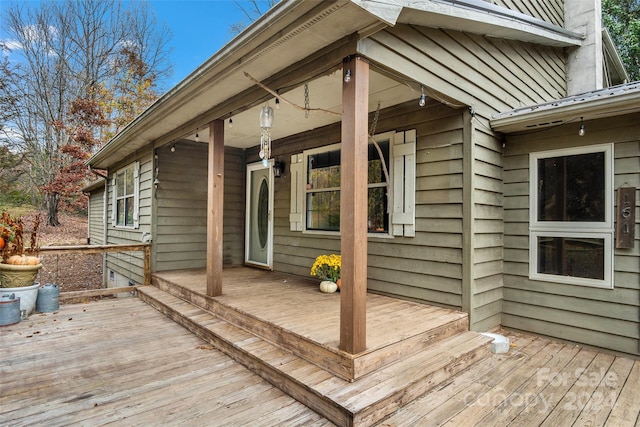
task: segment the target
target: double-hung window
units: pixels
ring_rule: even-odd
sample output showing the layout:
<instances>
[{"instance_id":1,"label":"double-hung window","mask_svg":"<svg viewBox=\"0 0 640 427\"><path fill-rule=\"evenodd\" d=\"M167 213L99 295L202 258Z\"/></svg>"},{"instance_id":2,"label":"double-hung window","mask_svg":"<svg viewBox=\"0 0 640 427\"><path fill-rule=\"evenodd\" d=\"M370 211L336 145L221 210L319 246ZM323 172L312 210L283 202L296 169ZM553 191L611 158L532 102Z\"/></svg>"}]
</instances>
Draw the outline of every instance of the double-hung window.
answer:
<instances>
[{"instance_id":1,"label":"double-hung window","mask_svg":"<svg viewBox=\"0 0 640 427\"><path fill-rule=\"evenodd\" d=\"M612 179L613 173L612 144L539 152L530 154L530 278L563 283L612 288L613 284L613 208Z\"/></svg>"},{"instance_id":2,"label":"double-hung window","mask_svg":"<svg viewBox=\"0 0 640 427\"><path fill-rule=\"evenodd\" d=\"M341 171L340 161L341 157L340 144L310 150L305 152L306 178L305 203L306 230L315 231L340 231L340 193ZM368 147L368 233L389 234L389 221L388 196L390 189L383 167L383 160L388 169L390 154L390 139L378 141L378 148L371 142Z\"/></svg>"},{"instance_id":3,"label":"double-hung window","mask_svg":"<svg viewBox=\"0 0 640 427\"><path fill-rule=\"evenodd\" d=\"M114 226L129 227L134 228L138 226L139 187L139 162L134 163L117 171L113 179L112 190L113 188L112 221Z\"/></svg>"},{"instance_id":4,"label":"double-hung window","mask_svg":"<svg viewBox=\"0 0 640 427\"><path fill-rule=\"evenodd\" d=\"M367 231L371 237L383 237L390 236L415 237L415 188L416 130L386 132L375 136L376 143L370 142L368 146L367 189ZM291 231L298 231L314 233L340 233L341 144L340 143L303 151L305 152L291 155L290 175L291 179L290 208L289 222Z\"/></svg>"}]
</instances>

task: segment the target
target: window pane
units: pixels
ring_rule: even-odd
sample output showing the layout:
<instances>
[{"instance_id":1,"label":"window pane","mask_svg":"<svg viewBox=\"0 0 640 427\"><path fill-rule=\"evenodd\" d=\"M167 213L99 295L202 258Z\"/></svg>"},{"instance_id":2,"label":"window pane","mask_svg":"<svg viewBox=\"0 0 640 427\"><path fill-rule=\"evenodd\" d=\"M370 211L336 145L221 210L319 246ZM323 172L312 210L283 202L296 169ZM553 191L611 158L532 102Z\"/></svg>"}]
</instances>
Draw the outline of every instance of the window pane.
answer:
<instances>
[{"instance_id":1,"label":"window pane","mask_svg":"<svg viewBox=\"0 0 640 427\"><path fill-rule=\"evenodd\" d=\"M605 222L605 156L604 152L577 155L538 159L538 221L544 221Z\"/></svg>"},{"instance_id":2,"label":"window pane","mask_svg":"<svg viewBox=\"0 0 640 427\"><path fill-rule=\"evenodd\" d=\"M125 176L126 188L125 186L126 195L132 195L134 192L133 168L128 168L125 172Z\"/></svg>"},{"instance_id":3,"label":"window pane","mask_svg":"<svg viewBox=\"0 0 640 427\"><path fill-rule=\"evenodd\" d=\"M368 231L371 233L382 233L388 231L387 199L385 195L386 191L386 187L377 187L368 189Z\"/></svg>"},{"instance_id":4,"label":"window pane","mask_svg":"<svg viewBox=\"0 0 640 427\"><path fill-rule=\"evenodd\" d=\"M307 207L306 215L307 229L314 230L339 231L340 221L340 191L327 191L307 194Z\"/></svg>"},{"instance_id":5,"label":"window pane","mask_svg":"<svg viewBox=\"0 0 640 427\"><path fill-rule=\"evenodd\" d=\"M604 239L567 237L538 237L538 273L586 278L604 280Z\"/></svg>"},{"instance_id":6,"label":"window pane","mask_svg":"<svg viewBox=\"0 0 640 427\"><path fill-rule=\"evenodd\" d=\"M119 197L123 196L125 193L124 194L125 184L125 174L123 171L122 173L118 173L116 177L116 196Z\"/></svg>"},{"instance_id":7,"label":"window pane","mask_svg":"<svg viewBox=\"0 0 640 427\"><path fill-rule=\"evenodd\" d=\"M333 150L333 151L323 152L308 156L308 180L307 178L308 189L340 188L340 150Z\"/></svg>"},{"instance_id":8,"label":"window pane","mask_svg":"<svg viewBox=\"0 0 640 427\"><path fill-rule=\"evenodd\" d=\"M124 199L120 199L118 200L117 201L116 208L117 210L116 215L117 221L117 225L124 225L125 217L125 203Z\"/></svg>"},{"instance_id":9,"label":"window pane","mask_svg":"<svg viewBox=\"0 0 640 427\"><path fill-rule=\"evenodd\" d=\"M368 149L368 184L386 182L386 180L378 151L374 145L375 144L369 144ZM389 156L389 141L384 141L378 143L385 159L387 168L388 170Z\"/></svg>"},{"instance_id":10,"label":"window pane","mask_svg":"<svg viewBox=\"0 0 640 427\"><path fill-rule=\"evenodd\" d=\"M134 207L134 198L132 197L128 197L125 199L126 211L126 224L124 225L133 225L134 223L133 219Z\"/></svg>"}]
</instances>

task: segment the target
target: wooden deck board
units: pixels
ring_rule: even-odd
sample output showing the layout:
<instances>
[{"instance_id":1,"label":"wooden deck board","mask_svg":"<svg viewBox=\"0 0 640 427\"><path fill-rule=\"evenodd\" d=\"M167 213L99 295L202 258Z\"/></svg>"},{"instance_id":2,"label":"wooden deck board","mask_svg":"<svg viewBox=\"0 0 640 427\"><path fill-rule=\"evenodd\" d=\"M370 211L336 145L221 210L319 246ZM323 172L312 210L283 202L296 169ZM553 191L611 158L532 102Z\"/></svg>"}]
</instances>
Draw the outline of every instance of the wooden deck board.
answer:
<instances>
[{"instance_id":1,"label":"wooden deck board","mask_svg":"<svg viewBox=\"0 0 640 427\"><path fill-rule=\"evenodd\" d=\"M215 299L220 302L291 331L325 346L337 348L339 341L340 293L324 294L319 292L316 281L282 274L246 268L230 268L223 271L223 295ZM374 294L367 294L367 349L377 349L402 340L404 336L411 336L427 329L430 322L440 323L443 317L467 316L447 309L390 298ZM179 270L158 273L154 275L177 284L205 296L206 283L204 270ZM266 303L269 301L277 301L277 305Z\"/></svg>"},{"instance_id":2,"label":"wooden deck board","mask_svg":"<svg viewBox=\"0 0 640 427\"><path fill-rule=\"evenodd\" d=\"M265 420L264 425L276 425L281 421L292 420L292 425L302 425L307 421L323 426L332 424L185 330L135 297L80 305L62 305L60 312L43 315L33 315L26 321L0 329L0 363L2 379L0 383L0 425L100 425L111 423L127 425L251 425L256 420Z\"/></svg>"},{"instance_id":3,"label":"wooden deck board","mask_svg":"<svg viewBox=\"0 0 640 427\"><path fill-rule=\"evenodd\" d=\"M0 364L2 379L0 383L0 425L105 425L206 425L227 426L248 425L327 426L332 424L185 330L136 298L127 298L79 305L62 305L59 312L33 316L19 324L0 328ZM382 426L479 425L578 425L626 427L640 424L640 361L590 350L529 335L510 333L514 345L507 355L491 355L427 393L382 422ZM358 393L357 385L331 379L327 384L327 393L347 393L355 400L376 398ZM297 375L318 375L317 382L327 381L325 374L306 365L296 370L294 362L288 367ZM552 408L546 411L543 400Z\"/></svg>"}]
</instances>

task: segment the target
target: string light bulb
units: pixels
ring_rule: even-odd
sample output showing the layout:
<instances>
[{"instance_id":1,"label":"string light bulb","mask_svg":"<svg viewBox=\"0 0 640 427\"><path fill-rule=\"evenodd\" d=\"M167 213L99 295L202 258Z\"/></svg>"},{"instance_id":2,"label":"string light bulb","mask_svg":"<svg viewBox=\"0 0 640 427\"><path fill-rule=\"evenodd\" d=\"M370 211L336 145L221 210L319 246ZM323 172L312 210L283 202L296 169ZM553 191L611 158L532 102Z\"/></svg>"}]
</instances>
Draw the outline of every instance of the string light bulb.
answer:
<instances>
[{"instance_id":1,"label":"string light bulb","mask_svg":"<svg viewBox=\"0 0 640 427\"><path fill-rule=\"evenodd\" d=\"M280 110L280 101L278 97L277 98L276 96L275 101L276 110ZM276 93L278 93L277 90Z\"/></svg>"},{"instance_id":2,"label":"string light bulb","mask_svg":"<svg viewBox=\"0 0 640 427\"><path fill-rule=\"evenodd\" d=\"M175 144L173 144L170 149L170 150L173 154L176 150Z\"/></svg>"},{"instance_id":3,"label":"string light bulb","mask_svg":"<svg viewBox=\"0 0 640 427\"><path fill-rule=\"evenodd\" d=\"M199 132L197 128L195 136L195 141L197 142L201 141L199 139Z\"/></svg>"},{"instance_id":4,"label":"string light bulb","mask_svg":"<svg viewBox=\"0 0 640 427\"><path fill-rule=\"evenodd\" d=\"M419 101L419 105L420 107L424 107L426 104L426 96L424 92L424 88L421 84L421 93Z\"/></svg>"},{"instance_id":5,"label":"string light bulb","mask_svg":"<svg viewBox=\"0 0 640 427\"><path fill-rule=\"evenodd\" d=\"M581 117L581 123L578 134L580 136L584 136L585 134L585 128L584 124L583 117Z\"/></svg>"},{"instance_id":6,"label":"string light bulb","mask_svg":"<svg viewBox=\"0 0 640 427\"><path fill-rule=\"evenodd\" d=\"M228 124L229 126L229 128L233 128L233 120L230 116Z\"/></svg>"},{"instance_id":7,"label":"string light bulb","mask_svg":"<svg viewBox=\"0 0 640 427\"><path fill-rule=\"evenodd\" d=\"M351 71L348 67L345 73L344 79L344 83L349 83L351 79Z\"/></svg>"}]
</instances>

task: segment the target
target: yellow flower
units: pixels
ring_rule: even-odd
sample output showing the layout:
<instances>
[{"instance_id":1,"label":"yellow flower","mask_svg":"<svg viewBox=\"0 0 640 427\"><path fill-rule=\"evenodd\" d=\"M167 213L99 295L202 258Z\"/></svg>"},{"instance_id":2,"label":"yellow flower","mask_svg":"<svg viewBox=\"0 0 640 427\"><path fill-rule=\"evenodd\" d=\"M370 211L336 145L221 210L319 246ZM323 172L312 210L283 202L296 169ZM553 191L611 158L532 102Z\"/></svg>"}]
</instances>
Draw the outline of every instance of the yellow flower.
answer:
<instances>
[{"instance_id":1,"label":"yellow flower","mask_svg":"<svg viewBox=\"0 0 640 427\"><path fill-rule=\"evenodd\" d=\"M329 280L336 282L340 278L341 268L341 256L336 254L332 254L330 255L321 255L317 257L311 269L310 275L318 278L322 280Z\"/></svg>"}]
</instances>

